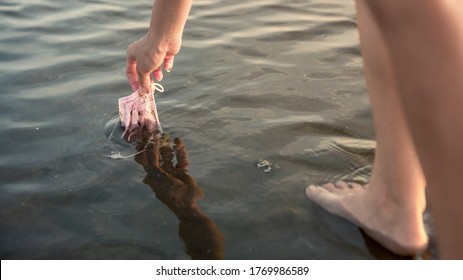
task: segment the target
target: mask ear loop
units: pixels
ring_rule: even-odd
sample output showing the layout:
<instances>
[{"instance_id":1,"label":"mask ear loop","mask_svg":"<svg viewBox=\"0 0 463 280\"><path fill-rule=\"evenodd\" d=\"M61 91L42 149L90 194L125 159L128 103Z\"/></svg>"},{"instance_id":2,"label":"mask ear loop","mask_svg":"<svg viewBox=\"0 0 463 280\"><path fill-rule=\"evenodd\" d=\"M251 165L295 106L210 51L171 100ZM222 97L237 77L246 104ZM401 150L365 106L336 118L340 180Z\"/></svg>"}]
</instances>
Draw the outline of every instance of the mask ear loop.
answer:
<instances>
[{"instance_id":1,"label":"mask ear loop","mask_svg":"<svg viewBox=\"0 0 463 280\"><path fill-rule=\"evenodd\" d=\"M111 152L111 155L106 155L106 157L108 157L112 159L125 159L133 157L146 151L146 147L147 149L148 145L154 143L150 140L149 140L142 150L133 154L127 155L123 155L119 152Z\"/></svg>"},{"instance_id":2,"label":"mask ear loop","mask_svg":"<svg viewBox=\"0 0 463 280\"><path fill-rule=\"evenodd\" d=\"M154 87L156 91L155 92L157 91L161 93L165 92L164 91L164 88L161 84L157 83L153 83Z\"/></svg>"},{"instance_id":3,"label":"mask ear loop","mask_svg":"<svg viewBox=\"0 0 463 280\"><path fill-rule=\"evenodd\" d=\"M155 89L155 94L157 90L157 92L162 93L164 92L164 88L161 84L157 83L152 83ZM155 110L155 117L158 124L158 129L161 134L163 134L164 133L160 123L159 118L157 112L157 110Z\"/></svg>"},{"instance_id":4,"label":"mask ear loop","mask_svg":"<svg viewBox=\"0 0 463 280\"><path fill-rule=\"evenodd\" d=\"M119 119L115 124L110 134L111 135L109 135L107 140L111 140L115 130L118 125L121 121ZM117 118L120 116L118 115L117 115L113 118Z\"/></svg>"}]
</instances>

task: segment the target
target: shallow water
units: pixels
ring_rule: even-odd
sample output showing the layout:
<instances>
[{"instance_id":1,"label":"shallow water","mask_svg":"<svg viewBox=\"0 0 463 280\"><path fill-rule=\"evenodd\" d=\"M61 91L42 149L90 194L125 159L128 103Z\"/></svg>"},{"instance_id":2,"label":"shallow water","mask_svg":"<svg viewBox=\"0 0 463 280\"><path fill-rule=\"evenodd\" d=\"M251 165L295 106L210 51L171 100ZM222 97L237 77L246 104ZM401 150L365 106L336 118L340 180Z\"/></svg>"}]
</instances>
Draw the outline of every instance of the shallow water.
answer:
<instances>
[{"instance_id":1,"label":"shallow water","mask_svg":"<svg viewBox=\"0 0 463 280\"><path fill-rule=\"evenodd\" d=\"M196 0L185 31L183 47L172 72L166 75L162 83L167 92L156 96L158 111L164 129L171 139L178 138L184 142L189 159L189 184L181 187L178 195L162 196L173 187L165 182L144 180L147 173L135 158L115 159L108 157L112 151L127 155L137 152L135 145L126 143L118 137L107 138L117 120L117 99L132 92L125 78L125 53L127 46L146 32L149 21L151 1L94 0L83 1L9 0L0 2L0 81L2 85L0 96L0 178L0 254L3 259L41 258L48 259L183 259L209 257L232 259L356 259L399 258L370 241L352 224L328 214L305 198L303 191L307 184L344 179L366 182L370 176L375 144L372 120L364 83L353 1L336 0L322 1L293 0L235 1ZM272 162L272 171L266 174L256 166L261 159ZM178 203L175 199L191 201L200 191L205 196L194 205Z\"/></svg>"}]
</instances>

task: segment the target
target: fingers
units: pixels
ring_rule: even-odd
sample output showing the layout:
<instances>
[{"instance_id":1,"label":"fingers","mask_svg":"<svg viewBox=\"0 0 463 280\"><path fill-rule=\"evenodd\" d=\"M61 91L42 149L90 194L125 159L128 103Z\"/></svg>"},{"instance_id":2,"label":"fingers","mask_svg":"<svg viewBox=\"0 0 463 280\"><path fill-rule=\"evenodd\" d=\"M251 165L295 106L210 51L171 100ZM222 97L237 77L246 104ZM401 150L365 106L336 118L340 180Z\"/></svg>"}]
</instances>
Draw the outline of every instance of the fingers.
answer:
<instances>
[{"instance_id":1,"label":"fingers","mask_svg":"<svg viewBox=\"0 0 463 280\"><path fill-rule=\"evenodd\" d=\"M167 136L160 145L161 165L162 169L167 173L172 174L175 170L185 172L189 165L188 155L187 154L186 149L183 143L179 138L175 138L173 147L171 147L170 139ZM176 158L177 163L174 167L174 153Z\"/></svg>"},{"instance_id":2,"label":"fingers","mask_svg":"<svg viewBox=\"0 0 463 280\"><path fill-rule=\"evenodd\" d=\"M135 157L135 161L140 164L149 172L154 172L152 171L159 168L159 156L157 152L157 147L159 147L159 140L157 139L156 138L155 142L148 142L148 143L144 141L138 144L136 148L137 151L142 153L138 153Z\"/></svg>"},{"instance_id":3,"label":"fingers","mask_svg":"<svg viewBox=\"0 0 463 280\"><path fill-rule=\"evenodd\" d=\"M163 75L161 67L158 67L154 72L153 70L153 74L154 78L158 81L161 81L163 79Z\"/></svg>"},{"instance_id":4,"label":"fingers","mask_svg":"<svg viewBox=\"0 0 463 280\"><path fill-rule=\"evenodd\" d=\"M160 164L159 154L157 151L157 147L159 147L159 142L156 138L156 143L152 143L147 145L145 149L146 149L147 159L147 165L157 169L157 167L158 169Z\"/></svg>"},{"instance_id":5,"label":"fingers","mask_svg":"<svg viewBox=\"0 0 463 280\"><path fill-rule=\"evenodd\" d=\"M126 70L126 75L129 82L133 91L136 91L138 88L139 87L138 82L138 75L136 67L136 62L135 58L131 55L129 51L128 51L127 55ZM130 51L130 46L129 49Z\"/></svg>"},{"instance_id":6,"label":"fingers","mask_svg":"<svg viewBox=\"0 0 463 280\"><path fill-rule=\"evenodd\" d=\"M163 139L160 147L161 161L161 166L164 171L170 174L171 174L174 169L173 160L173 150L170 145L170 140L168 136L167 137L163 137Z\"/></svg>"},{"instance_id":7,"label":"fingers","mask_svg":"<svg viewBox=\"0 0 463 280\"><path fill-rule=\"evenodd\" d=\"M140 89L140 90L139 94L142 96L148 92L149 92L150 86L150 85L153 81L153 80L149 72L140 69L138 68L141 68L136 66L137 78L138 82L135 82L137 87L136 89L132 86L132 89L134 89L134 91L138 89ZM160 65L159 67L155 69L152 73L154 78L158 81L162 81L163 77L163 73ZM131 84L132 85L132 81Z\"/></svg>"},{"instance_id":8,"label":"fingers","mask_svg":"<svg viewBox=\"0 0 463 280\"><path fill-rule=\"evenodd\" d=\"M166 57L164 59L164 69L167 71L165 72L169 72L172 70L174 63L174 56L172 55L166 55ZM157 81L161 81L163 78L163 73L161 67L158 67L153 73L153 75Z\"/></svg>"},{"instance_id":9,"label":"fingers","mask_svg":"<svg viewBox=\"0 0 463 280\"><path fill-rule=\"evenodd\" d=\"M136 148L137 152L143 151L141 153L137 153L134 158L135 161L143 166L146 166L148 161L147 158L146 150L143 149L145 149L143 145L139 144Z\"/></svg>"},{"instance_id":10,"label":"fingers","mask_svg":"<svg viewBox=\"0 0 463 280\"><path fill-rule=\"evenodd\" d=\"M188 168L189 164L188 155L186 151L186 149L183 143L183 141L178 138L175 138L174 141L175 144L174 147L173 147L177 156L177 163L176 168L182 169L185 170Z\"/></svg>"},{"instance_id":11,"label":"fingers","mask_svg":"<svg viewBox=\"0 0 463 280\"><path fill-rule=\"evenodd\" d=\"M165 59L164 60L164 69L168 72L170 72L172 70L174 62L174 56L172 55L166 55Z\"/></svg>"},{"instance_id":12,"label":"fingers","mask_svg":"<svg viewBox=\"0 0 463 280\"><path fill-rule=\"evenodd\" d=\"M128 47L127 53L126 72L127 78L130 84L133 91L139 90L139 94L142 95L146 94L149 90L150 82L151 81L150 76L150 71L145 69L140 65L144 65L137 60L137 44L139 44L139 40Z\"/></svg>"},{"instance_id":13,"label":"fingers","mask_svg":"<svg viewBox=\"0 0 463 280\"><path fill-rule=\"evenodd\" d=\"M142 71L137 68L139 90L139 95L142 96L146 94L149 90L151 82L150 73L148 72Z\"/></svg>"},{"instance_id":14,"label":"fingers","mask_svg":"<svg viewBox=\"0 0 463 280\"><path fill-rule=\"evenodd\" d=\"M168 72L170 72L172 70L174 61L174 56L172 55L166 55L166 56L164 59L164 69ZM163 78L163 73L161 67L161 66L157 68L153 73L154 78L158 81L161 81Z\"/></svg>"},{"instance_id":15,"label":"fingers","mask_svg":"<svg viewBox=\"0 0 463 280\"><path fill-rule=\"evenodd\" d=\"M152 74L155 80L160 81L163 79L162 63L164 64L163 68L168 72L172 71L174 60L174 55L166 53L155 53L151 51L151 46L148 46L146 40L142 38L129 46L127 52L126 74L133 91L139 90L139 95L144 95L149 91L152 80L151 75Z\"/></svg>"}]
</instances>

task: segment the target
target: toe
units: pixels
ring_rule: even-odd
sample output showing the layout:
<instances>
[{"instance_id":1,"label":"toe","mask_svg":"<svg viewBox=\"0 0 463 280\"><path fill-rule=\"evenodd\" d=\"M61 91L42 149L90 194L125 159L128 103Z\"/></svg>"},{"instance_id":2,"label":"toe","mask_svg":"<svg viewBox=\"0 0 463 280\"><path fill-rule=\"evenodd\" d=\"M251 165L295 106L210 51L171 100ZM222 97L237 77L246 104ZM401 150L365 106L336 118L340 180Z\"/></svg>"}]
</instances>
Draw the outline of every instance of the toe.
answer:
<instances>
[{"instance_id":1,"label":"toe","mask_svg":"<svg viewBox=\"0 0 463 280\"><path fill-rule=\"evenodd\" d=\"M353 189L363 189L362 185L358 184L359 183L352 182L351 184L350 182L350 187Z\"/></svg>"},{"instance_id":2,"label":"toe","mask_svg":"<svg viewBox=\"0 0 463 280\"><path fill-rule=\"evenodd\" d=\"M330 192L335 192L336 190L336 188L334 184L332 183L328 183L321 186L321 187Z\"/></svg>"},{"instance_id":3,"label":"toe","mask_svg":"<svg viewBox=\"0 0 463 280\"><path fill-rule=\"evenodd\" d=\"M348 184L346 182L342 181L337 181L335 184L336 188L341 189L345 189L349 188Z\"/></svg>"},{"instance_id":4,"label":"toe","mask_svg":"<svg viewBox=\"0 0 463 280\"><path fill-rule=\"evenodd\" d=\"M322 187L318 187L314 185L311 185L306 188L305 193L308 198L313 198L313 197L318 195L318 194L327 192L327 190Z\"/></svg>"},{"instance_id":5,"label":"toe","mask_svg":"<svg viewBox=\"0 0 463 280\"><path fill-rule=\"evenodd\" d=\"M306 196L310 197L310 196L314 195L317 191L317 189L319 188L314 185L310 185L306 188L305 192Z\"/></svg>"}]
</instances>

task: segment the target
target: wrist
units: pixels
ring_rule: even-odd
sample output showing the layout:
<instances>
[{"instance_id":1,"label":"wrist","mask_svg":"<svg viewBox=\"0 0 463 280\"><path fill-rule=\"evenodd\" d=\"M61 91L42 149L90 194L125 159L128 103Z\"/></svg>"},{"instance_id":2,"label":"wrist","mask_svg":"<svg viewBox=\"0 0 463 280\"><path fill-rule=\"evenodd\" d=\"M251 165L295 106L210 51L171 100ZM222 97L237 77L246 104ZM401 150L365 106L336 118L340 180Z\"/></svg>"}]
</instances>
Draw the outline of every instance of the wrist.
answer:
<instances>
[{"instance_id":1,"label":"wrist","mask_svg":"<svg viewBox=\"0 0 463 280\"><path fill-rule=\"evenodd\" d=\"M150 29L145 36L146 43L151 51L157 54L168 54L166 53L174 54L178 53L181 43L181 36L176 36L173 34L160 34L155 30Z\"/></svg>"}]
</instances>

